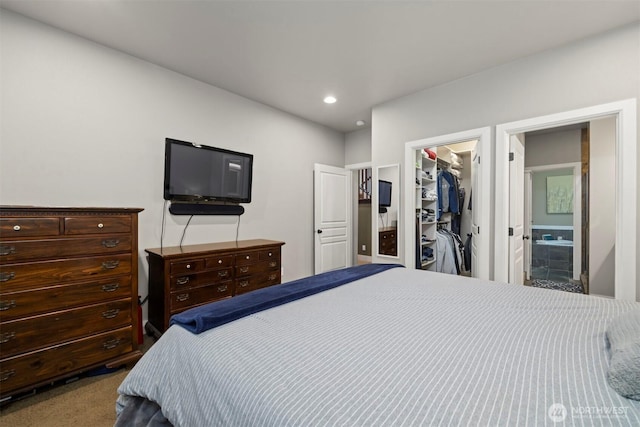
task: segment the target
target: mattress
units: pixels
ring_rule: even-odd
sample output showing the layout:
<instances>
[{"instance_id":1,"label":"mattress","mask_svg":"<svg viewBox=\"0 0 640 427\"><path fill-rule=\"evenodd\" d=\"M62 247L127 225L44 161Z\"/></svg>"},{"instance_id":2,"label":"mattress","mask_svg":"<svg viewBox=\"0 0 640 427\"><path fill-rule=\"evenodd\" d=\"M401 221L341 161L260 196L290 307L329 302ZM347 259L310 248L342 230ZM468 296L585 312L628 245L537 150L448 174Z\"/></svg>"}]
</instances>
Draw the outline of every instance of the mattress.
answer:
<instances>
[{"instance_id":1,"label":"mattress","mask_svg":"<svg viewBox=\"0 0 640 427\"><path fill-rule=\"evenodd\" d=\"M544 289L504 284L423 271L396 268L238 319L196 335L174 324L134 367L119 388L117 411L123 421L123 410L140 401L155 402L166 420L176 426L290 426L339 425L355 426L424 425L552 425L560 421L568 425L640 425L640 402L620 397L607 383L606 372L609 361L605 329L611 319L622 313L640 308L640 304Z\"/></svg>"}]
</instances>

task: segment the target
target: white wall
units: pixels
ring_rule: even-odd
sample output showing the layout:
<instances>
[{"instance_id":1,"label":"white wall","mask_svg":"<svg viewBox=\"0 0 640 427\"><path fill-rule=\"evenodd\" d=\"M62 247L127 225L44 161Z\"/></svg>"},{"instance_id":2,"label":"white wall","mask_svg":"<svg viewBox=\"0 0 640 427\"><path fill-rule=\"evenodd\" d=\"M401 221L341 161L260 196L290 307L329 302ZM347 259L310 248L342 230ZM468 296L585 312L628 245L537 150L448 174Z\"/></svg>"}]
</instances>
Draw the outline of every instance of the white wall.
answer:
<instances>
[{"instance_id":1,"label":"white wall","mask_svg":"<svg viewBox=\"0 0 640 427\"><path fill-rule=\"evenodd\" d=\"M345 164L347 165L371 162L371 128L366 128L345 134Z\"/></svg>"},{"instance_id":2,"label":"white wall","mask_svg":"<svg viewBox=\"0 0 640 427\"><path fill-rule=\"evenodd\" d=\"M552 50L547 51L455 81L382 104L374 108L372 114L372 161L374 165L402 162L405 142L551 114L640 96L640 24L629 26Z\"/></svg>"},{"instance_id":3,"label":"white wall","mask_svg":"<svg viewBox=\"0 0 640 427\"><path fill-rule=\"evenodd\" d=\"M545 166L552 164L572 163L581 161L581 129L574 129L538 134L540 133L528 134L525 135L525 167Z\"/></svg>"},{"instance_id":4,"label":"white wall","mask_svg":"<svg viewBox=\"0 0 640 427\"><path fill-rule=\"evenodd\" d=\"M616 174L616 161L615 157L616 145L616 121L614 117L590 121L589 193L590 200L589 223L589 290L591 294L614 296L614 289L613 282L615 275L615 231L616 225L613 219L615 215L615 193L612 189L612 183Z\"/></svg>"},{"instance_id":5,"label":"white wall","mask_svg":"<svg viewBox=\"0 0 640 427\"><path fill-rule=\"evenodd\" d=\"M284 282L313 273L313 162L344 166L344 138L343 134L227 92L97 44L3 10L0 19L1 59L0 204L56 206L116 206L145 208L140 215L139 245L140 249L140 294L147 294L145 248L159 248L163 207L163 175L164 137L171 137L254 154L253 198L241 220L239 239L262 238L286 241L283 251ZM194 217L186 233L184 244L235 240L237 217ZM168 217L164 246L177 245L188 217Z\"/></svg>"}]
</instances>

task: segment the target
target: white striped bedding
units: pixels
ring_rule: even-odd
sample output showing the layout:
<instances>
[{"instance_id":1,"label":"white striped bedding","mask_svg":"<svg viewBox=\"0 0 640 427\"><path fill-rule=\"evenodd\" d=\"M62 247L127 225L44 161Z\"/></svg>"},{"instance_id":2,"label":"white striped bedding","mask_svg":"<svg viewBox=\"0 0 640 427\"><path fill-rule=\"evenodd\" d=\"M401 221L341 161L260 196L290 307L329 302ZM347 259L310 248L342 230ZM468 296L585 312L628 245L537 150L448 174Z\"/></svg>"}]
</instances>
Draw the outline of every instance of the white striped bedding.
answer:
<instances>
[{"instance_id":1,"label":"white striped bedding","mask_svg":"<svg viewBox=\"0 0 640 427\"><path fill-rule=\"evenodd\" d=\"M640 402L621 398L605 381L608 358L604 333L607 324L615 315L640 307L640 303L618 301L558 291L495 283L455 276L397 268L241 319L197 335L173 325L136 365L119 388L118 412L128 402L127 396L140 396L158 403L164 416L175 426L320 426L515 425L521 426L558 425L640 425Z\"/></svg>"}]
</instances>

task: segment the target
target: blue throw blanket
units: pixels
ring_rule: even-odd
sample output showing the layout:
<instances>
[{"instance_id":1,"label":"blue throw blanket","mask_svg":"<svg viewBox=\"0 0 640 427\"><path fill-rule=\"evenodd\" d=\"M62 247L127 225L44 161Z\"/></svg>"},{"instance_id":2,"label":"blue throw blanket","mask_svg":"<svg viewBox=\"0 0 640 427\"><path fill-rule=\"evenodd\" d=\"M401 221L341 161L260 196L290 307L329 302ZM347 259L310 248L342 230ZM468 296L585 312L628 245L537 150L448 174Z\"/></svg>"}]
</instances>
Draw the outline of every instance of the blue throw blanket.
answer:
<instances>
[{"instance_id":1,"label":"blue throw blanket","mask_svg":"<svg viewBox=\"0 0 640 427\"><path fill-rule=\"evenodd\" d=\"M370 276L389 269L403 266L398 264L367 264L333 271L261 289L231 298L197 307L172 316L170 325L176 324L193 333L198 334L205 331L255 313L334 288L359 279Z\"/></svg>"}]
</instances>

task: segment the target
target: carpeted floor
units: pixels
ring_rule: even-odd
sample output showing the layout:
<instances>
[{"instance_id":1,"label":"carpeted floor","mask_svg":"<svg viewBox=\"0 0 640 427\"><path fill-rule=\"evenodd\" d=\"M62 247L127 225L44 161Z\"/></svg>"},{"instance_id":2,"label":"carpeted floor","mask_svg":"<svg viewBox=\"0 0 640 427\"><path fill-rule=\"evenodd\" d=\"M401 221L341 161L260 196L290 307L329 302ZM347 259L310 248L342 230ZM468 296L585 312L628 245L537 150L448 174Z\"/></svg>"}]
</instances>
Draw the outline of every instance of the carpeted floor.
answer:
<instances>
[{"instance_id":1,"label":"carpeted floor","mask_svg":"<svg viewBox=\"0 0 640 427\"><path fill-rule=\"evenodd\" d=\"M4 407L0 408L0 425L16 427L67 427L71 426L82 427L86 426L97 427L113 427L116 418L115 413L115 403L117 396L117 388L124 379L128 372L125 368L112 373L98 376L82 378L69 384L55 387L9 404Z\"/></svg>"},{"instance_id":2,"label":"carpeted floor","mask_svg":"<svg viewBox=\"0 0 640 427\"><path fill-rule=\"evenodd\" d=\"M114 372L102 375L85 377L65 385L58 385L16 401L6 404L0 408L0 426L23 427L113 427L116 419L115 404L118 395L116 390L128 373L127 369L123 368ZM149 337L145 336L144 343L139 349L144 353L148 350L155 341Z\"/></svg>"},{"instance_id":3,"label":"carpeted floor","mask_svg":"<svg viewBox=\"0 0 640 427\"><path fill-rule=\"evenodd\" d=\"M568 292L579 293L584 293L583 287L581 283L568 282L562 281L558 281L542 279L533 279L530 284L530 286L549 289L559 290Z\"/></svg>"}]
</instances>

